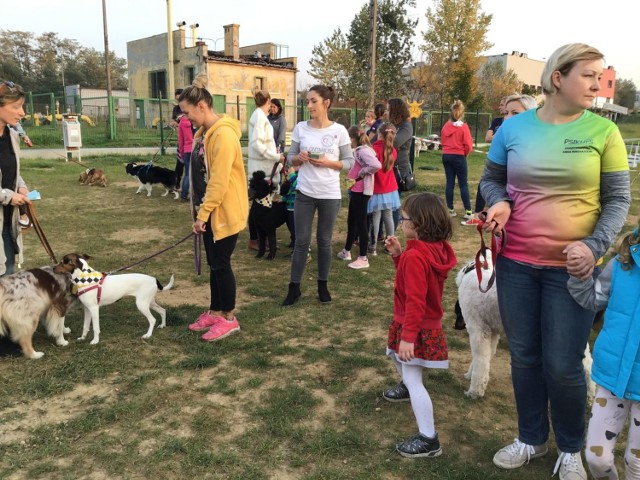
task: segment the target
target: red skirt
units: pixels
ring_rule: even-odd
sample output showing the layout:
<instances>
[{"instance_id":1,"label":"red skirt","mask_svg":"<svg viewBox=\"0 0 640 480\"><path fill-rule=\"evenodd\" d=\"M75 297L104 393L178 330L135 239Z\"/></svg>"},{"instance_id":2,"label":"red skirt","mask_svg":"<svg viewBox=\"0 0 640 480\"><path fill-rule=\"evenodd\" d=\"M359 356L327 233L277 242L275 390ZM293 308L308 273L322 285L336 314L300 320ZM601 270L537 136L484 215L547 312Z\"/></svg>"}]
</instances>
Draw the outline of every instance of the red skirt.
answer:
<instances>
[{"instance_id":1,"label":"red skirt","mask_svg":"<svg viewBox=\"0 0 640 480\"><path fill-rule=\"evenodd\" d=\"M445 333L443 329L421 329L418 334L414 343L414 355L415 359L407 363L414 363L433 368L448 368L448 350ZM398 323L394 321L390 324L388 332L388 342L387 355L395 355L398 351L402 334L402 324Z\"/></svg>"}]
</instances>

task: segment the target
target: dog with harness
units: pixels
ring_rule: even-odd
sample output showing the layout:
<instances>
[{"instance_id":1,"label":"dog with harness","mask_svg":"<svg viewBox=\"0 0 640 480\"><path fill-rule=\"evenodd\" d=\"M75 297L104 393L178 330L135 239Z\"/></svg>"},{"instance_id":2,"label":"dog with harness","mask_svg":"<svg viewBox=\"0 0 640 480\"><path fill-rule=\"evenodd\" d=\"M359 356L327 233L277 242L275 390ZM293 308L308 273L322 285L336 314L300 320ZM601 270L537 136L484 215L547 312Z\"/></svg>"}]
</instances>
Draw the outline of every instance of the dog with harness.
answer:
<instances>
[{"instance_id":1,"label":"dog with harness","mask_svg":"<svg viewBox=\"0 0 640 480\"><path fill-rule=\"evenodd\" d=\"M163 287L158 280L150 276L136 273L115 275L108 274L97 271L90 267L87 262L91 256L71 253L64 256L61 262L54 267L54 272L70 274L73 291L84 308L84 323L82 335L77 340L85 340L91 325L93 329L93 338L89 344L95 345L99 342L100 334L99 311L101 306L112 304L126 296L134 296L136 300L136 306L149 322L149 328L142 338L146 339L151 337L156 321L150 310L157 312L161 318L161 322L158 328L164 328L166 324L166 310L155 302L155 297L158 291L165 291L171 289L175 283L173 274L168 284Z\"/></svg>"},{"instance_id":2,"label":"dog with harness","mask_svg":"<svg viewBox=\"0 0 640 480\"><path fill-rule=\"evenodd\" d=\"M137 194L146 189L148 197L151 196L152 184L162 184L166 190L161 196L167 196L170 192L174 194L174 199L178 200L180 192L176 188L176 175L175 171L162 167L153 165L151 162L143 165L131 162L126 165L126 173L137 178L140 184L135 194Z\"/></svg>"}]
</instances>

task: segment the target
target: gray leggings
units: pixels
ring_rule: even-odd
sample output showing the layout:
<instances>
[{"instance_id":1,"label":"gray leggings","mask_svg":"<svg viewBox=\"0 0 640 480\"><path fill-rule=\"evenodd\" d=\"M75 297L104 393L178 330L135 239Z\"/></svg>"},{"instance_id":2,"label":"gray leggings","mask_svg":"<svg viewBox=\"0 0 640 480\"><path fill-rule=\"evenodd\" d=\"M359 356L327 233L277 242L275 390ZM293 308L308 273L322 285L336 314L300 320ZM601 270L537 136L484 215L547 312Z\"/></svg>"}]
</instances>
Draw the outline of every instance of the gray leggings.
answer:
<instances>
[{"instance_id":1,"label":"gray leggings","mask_svg":"<svg viewBox=\"0 0 640 480\"><path fill-rule=\"evenodd\" d=\"M391 209L387 209L383 210L379 210L372 213L373 226L374 232L374 238L377 239L378 235L381 231L381 227L380 218L382 217L387 235L391 235L393 234L388 232L395 232L393 217L393 213ZM375 243L373 245L375 248Z\"/></svg>"},{"instance_id":2,"label":"gray leggings","mask_svg":"<svg viewBox=\"0 0 640 480\"><path fill-rule=\"evenodd\" d=\"M336 219L341 206L341 199L318 199L307 196L297 190L295 198L294 211L295 235L295 245L292 260L290 282L300 284L305 269L311 237L312 225L316 210L318 210L317 237L318 280L327 282L332 258L332 235Z\"/></svg>"}]
</instances>

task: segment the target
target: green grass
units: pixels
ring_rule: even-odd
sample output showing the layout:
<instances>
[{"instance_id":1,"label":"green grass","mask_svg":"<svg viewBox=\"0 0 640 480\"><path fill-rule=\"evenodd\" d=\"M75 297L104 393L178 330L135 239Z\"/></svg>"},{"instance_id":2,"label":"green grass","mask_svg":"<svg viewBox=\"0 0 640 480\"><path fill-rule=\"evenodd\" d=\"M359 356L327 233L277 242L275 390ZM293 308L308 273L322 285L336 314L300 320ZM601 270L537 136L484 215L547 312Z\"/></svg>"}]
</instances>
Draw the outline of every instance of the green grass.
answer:
<instances>
[{"instance_id":1,"label":"green grass","mask_svg":"<svg viewBox=\"0 0 640 480\"><path fill-rule=\"evenodd\" d=\"M395 443L415 433L416 427L410 405L382 402L380 392L397 381L395 370L384 355L387 327L392 315L393 264L385 254L370 259L371 267L365 271L351 271L336 259L331 271L330 286L334 301L330 306L318 304L315 289L316 262L309 264L303 278L301 303L289 309L281 308L289 277L288 234L280 229L278 255L274 261L257 260L246 248L247 232L242 232L233 260L238 284L238 316L243 331L218 343L206 344L185 327L208 305L208 276L195 277L190 241L135 268L166 282L172 273L177 274L175 290L158 295L158 302L167 307L167 328L155 330L152 339L142 340L147 324L130 298L101 309L101 342L95 346L77 340L83 323L81 308L73 307L67 317L70 345L61 349L39 329L33 344L46 355L38 362L19 358L0 358L0 478L23 479L129 478L294 479L512 479L515 473L497 470L490 462L494 451L516 435L516 417L508 371L508 354L502 342L492 366L492 376L486 397L473 402L462 394L469 384L463 377L470 359L467 333L454 330L455 271L446 284L444 326L450 345L451 368L447 371L425 373L425 382L434 402L436 423L445 453L440 458L416 461L403 459L394 452ZM124 174L125 157L84 159L88 165L105 169L110 184L107 189L82 187L76 183L82 167L62 161L25 160L22 173L31 188L37 188L44 198L37 203L38 216L57 257L76 250L93 255L92 266L107 271L129 264L169 245L189 233L191 222L187 206L154 192L151 198L134 194L137 182ZM423 152L415 163L419 189L443 193L444 174L438 152ZM478 248L477 232L456 223L453 242L461 266ZM556 458L553 454L532 463L515 474L522 480L548 477ZM32 231L25 238L26 268L50 263ZM485 156L475 153L469 158L471 189L474 193ZM343 208L334 233L334 251L341 249L346 232L346 212ZM636 223L638 212L639 181L633 183L634 201L626 230ZM173 156L164 156L159 163L172 168ZM426 164L439 170L420 170Z\"/></svg>"}]
</instances>

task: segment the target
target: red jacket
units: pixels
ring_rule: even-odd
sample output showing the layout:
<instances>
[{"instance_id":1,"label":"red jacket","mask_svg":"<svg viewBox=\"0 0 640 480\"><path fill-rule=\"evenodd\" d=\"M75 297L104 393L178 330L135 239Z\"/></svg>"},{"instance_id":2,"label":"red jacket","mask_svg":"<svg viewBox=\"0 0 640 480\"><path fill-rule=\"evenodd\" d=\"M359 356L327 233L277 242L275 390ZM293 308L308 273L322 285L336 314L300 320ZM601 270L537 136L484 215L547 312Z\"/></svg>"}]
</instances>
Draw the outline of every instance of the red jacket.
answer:
<instances>
[{"instance_id":1,"label":"red jacket","mask_svg":"<svg viewBox=\"0 0 640 480\"><path fill-rule=\"evenodd\" d=\"M418 333L422 329L441 329L443 312L442 299L444 284L450 270L454 268L457 262L453 249L447 241L427 242L420 240L408 240L406 250L399 256L393 258L396 269L396 273L394 289L394 321L403 325L401 340L414 344Z\"/></svg>"},{"instance_id":2,"label":"red jacket","mask_svg":"<svg viewBox=\"0 0 640 480\"><path fill-rule=\"evenodd\" d=\"M393 166L388 172L384 172L382 166L374 175L374 185L373 194L381 194L393 192L398 190L398 187L394 172ZM384 140L381 139L373 143L372 146L381 165L384 166ZM395 165L397 157L397 152L395 148L393 148L392 153L393 160Z\"/></svg>"},{"instance_id":3,"label":"red jacket","mask_svg":"<svg viewBox=\"0 0 640 480\"><path fill-rule=\"evenodd\" d=\"M472 149L472 139L468 124L459 121L455 122L448 121L442 128L441 134L442 154L455 154L468 156Z\"/></svg>"}]
</instances>

